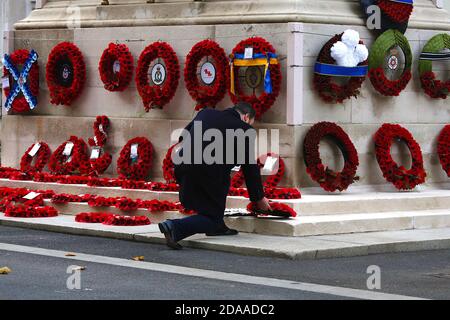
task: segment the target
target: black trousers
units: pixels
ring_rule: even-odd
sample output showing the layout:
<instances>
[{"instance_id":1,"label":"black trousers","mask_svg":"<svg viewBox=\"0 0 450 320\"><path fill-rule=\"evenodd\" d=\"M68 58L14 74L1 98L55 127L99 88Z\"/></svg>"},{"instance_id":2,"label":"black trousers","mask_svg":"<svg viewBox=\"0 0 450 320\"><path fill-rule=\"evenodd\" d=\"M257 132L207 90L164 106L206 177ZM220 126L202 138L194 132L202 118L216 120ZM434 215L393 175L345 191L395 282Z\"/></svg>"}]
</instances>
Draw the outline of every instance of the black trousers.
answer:
<instances>
[{"instance_id":1,"label":"black trousers","mask_svg":"<svg viewBox=\"0 0 450 320\"><path fill-rule=\"evenodd\" d=\"M225 167L201 166L177 165L175 168L175 175L180 188L179 195L180 201L185 208L191 210L195 210L198 214L181 219L171 220L174 227L175 240L178 241L198 233L206 233L219 231L225 228L225 224L223 220L226 205L226 201L230 186L230 170Z\"/></svg>"}]
</instances>

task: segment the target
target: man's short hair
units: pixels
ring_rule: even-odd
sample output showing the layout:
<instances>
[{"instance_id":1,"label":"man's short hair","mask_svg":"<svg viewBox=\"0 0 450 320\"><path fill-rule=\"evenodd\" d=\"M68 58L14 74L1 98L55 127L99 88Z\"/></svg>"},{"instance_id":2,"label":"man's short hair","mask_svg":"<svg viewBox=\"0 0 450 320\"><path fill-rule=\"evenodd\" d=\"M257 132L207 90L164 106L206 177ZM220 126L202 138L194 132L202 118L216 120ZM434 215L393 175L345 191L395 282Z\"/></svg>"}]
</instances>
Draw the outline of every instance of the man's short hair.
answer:
<instances>
[{"instance_id":1,"label":"man's short hair","mask_svg":"<svg viewBox=\"0 0 450 320\"><path fill-rule=\"evenodd\" d=\"M235 110L241 114L245 115L249 115L250 118L255 118L256 114L256 112L253 108L252 105L246 102L239 102L234 106L234 110Z\"/></svg>"}]
</instances>

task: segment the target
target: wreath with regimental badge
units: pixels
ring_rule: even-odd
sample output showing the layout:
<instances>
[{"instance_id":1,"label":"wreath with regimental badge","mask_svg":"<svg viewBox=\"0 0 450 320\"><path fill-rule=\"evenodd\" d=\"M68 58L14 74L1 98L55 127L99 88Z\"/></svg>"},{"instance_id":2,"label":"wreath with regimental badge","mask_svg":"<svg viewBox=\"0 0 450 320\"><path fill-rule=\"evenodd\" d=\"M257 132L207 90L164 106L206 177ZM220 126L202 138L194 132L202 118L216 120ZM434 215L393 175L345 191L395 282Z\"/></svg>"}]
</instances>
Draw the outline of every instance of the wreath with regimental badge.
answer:
<instances>
[{"instance_id":1,"label":"wreath with regimental badge","mask_svg":"<svg viewBox=\"0 0 450 320\"><path fill-rule=\"evenodd\" d=\"M99 63L99 70L100 76L106 90L115 92L116 91L124 91L129 85L132 79L134 64L133 57L128 47L124 44L120 44L110 43L103 53Z\"/></svg>"},{"instance_id":2,"label":"wreath with regimental badge","mask_svg":"<svg viewBox=\"0 0 450 320\"><path fill-rule=\"evenodd\" d=\"M34 109L37 105L37 99L39 92L39 67L37 62L38 58L38 54L33 50L29 51L24 49L14 51L11 55L5 55L2 61L4 66L3 71L3 79L6 79L8 85L2 86L6 97L5 108L8 112L12 108L15 112L20 113Z\"/></svg>"},{"instance_id":3,"label":"wreath with regimental badge","mask_svg":"<svg viewBox=\"0 0 450 320\"><path fill-rule=\"evenodd\" d=\"M228 59L224 49L219 46L215 41L209 40L203 40L195 45L191 50L186 59L186 65L184 71L184 77L187 89L192 98L197 102L195 109L197 111L209 107L215 107L224 97L229 85L229 78Z\"/></svg>"},{"instance_id":4,"label":"wreath with regimental badge","mask_svg":"<svg viewBox=\"0 0 450 320\"><path fill-rule=\"evenodd\" d=\"M431 38L424 47L420 56L419 67L420 80L423 89L428 96L435 99L446 99L450 91L450 79L445 81L437 79L436 75L433 71L433 61L437 61L450 60L450 34L438 34Z\"/></svg>"},{"instance_id":5,"label":"wreath with regimental badge","mask_svg":"<svg viewBox=\"0 0 450 320\"><path fill-rule=\"evenodd\" d=\"M377 161L383 173L383 175L387 181L392 183L398 190L408 190L412 189L417 185L425 182L426 173L424 167L422 154L420 146L415 140L409 131L397 124L383 124L381 128L375 133L375 148ZM409 170L402 166L398 166L396 162L393 159L391 153L391 148L392 144L396 139L404 142L410 150L412 161L412 166Z\"/></svg>"},{"instance_id":6,"label":"wreath with regimental badge","mask_svg":"<svg viewBox=\"0 0 450 320\"><path fill-rule=\"evenodd\" d=\"M359 37L359 34L353 30L348 30L339 35L336 35L325 44L321 50L314 68L314 87L323 101L330 103L341 103L348 99L359 95L361 86L365 79L368 69L368 51ZM345 84L341 85L332 80L338 78L345 78L349 77Z\"/></svg>"},{"instance_id":7,"label":"wreath with regimental badge","mask_svg":"<svg viewBox=\"0 0 450 320\"><path fill-rule=\"evenodd\" d=\"M229 91L232 102L236 103L240 101L250 103L256 112L256 120L261 119L262 115L270 109L276 100L280 92L282 75L279 61L274 48L269 42L262 38L258 37L252 37L237 44L230 56L230 89ZM251 90L252 94L246 94L240 82L240 78L244 78L247 85ZM257 91L263 84L264 90L259 96ZM263 72L260 68L264 68Z\"/></svg>"},{"instance_id":8,"label":"wreath with regimental badge","mask_svg":"<svg viewBox=\"0 0 450 320\"><path fill-rule=\"evenodd\" d=\"M172 100L176 92L178 86L180 74L180 68L178 59L176 54L172 47L167 43L163 42L155 42L144 49L139 58L136 73L136 83L138 91L143 101L146 112L153 108L162 108Z\"/></svg>"},{"instance_id":9,"label":"wreath with regimental badge","mask_svg":"<svg viewBox=\"0 0 450 320\"><path fill-rule=\"evenodd\" d=\"M411 70L412 62L412 55L411 48L407 39L402 33L396 30L388 30L378 37L372 47L369 59L369 78L374 88L380 93L385 96L399 96L400 92L404 90L408 84L412 76ZM400 74L398 71L402 69ZM405 67L401 68L402 64Z\"/></svg>"},{"instance_id":10,"label":"wreath with regimental badge","mask_svg":"<svg viewBox=\"0 0 450 320\"><path fill-rule=\"evenodd\" d=\"M350 185L360 179L356 175L357 168L359 164L358 154L350 138L341 127L334 123L328 122L319 122L310 129L304 139L303 154L307 172L314 181L318 182L323 189L332 193L337 190L342 191L346 190ZM336 172L324 166L321 160L319 149L320 141L325 138L328 138L336 144L341 151L345 162L342 172Z\"/></svg>"},{"instance_id":11,"label":"wreath with regimental badge","mask_svg":"<svg viewBox=\"0 0 450 320\"><path fill-rule=\"evenodd\" d=\"M50 100L52 104L69 106L81 93L84 87L86 80L86 66L81 52L75 44L67 42L63 42L55 46L49 54L46 69L46 77L47 83L50 93Z\"/></svg>"}]
</instances>

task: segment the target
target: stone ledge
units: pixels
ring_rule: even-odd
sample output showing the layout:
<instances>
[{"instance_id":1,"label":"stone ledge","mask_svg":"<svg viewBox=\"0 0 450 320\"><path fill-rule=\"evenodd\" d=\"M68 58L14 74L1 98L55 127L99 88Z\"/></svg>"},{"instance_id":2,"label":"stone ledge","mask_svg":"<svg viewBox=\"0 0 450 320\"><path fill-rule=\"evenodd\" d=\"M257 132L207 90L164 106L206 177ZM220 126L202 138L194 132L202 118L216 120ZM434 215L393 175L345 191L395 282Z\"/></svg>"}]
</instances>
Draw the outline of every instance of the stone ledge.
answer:
<instances>
[{"instance_id":1,"label":"stone ledge","mask_svg":"<svg viewBox=\"0 0 450 320\"><path fill-rule=\"evenodd\" d=\"M279 0L275 1L215 1L163 3L156 3L150 4L142 3L102 6L99 1L78 1L81 28L173 25L203 25L226 24L273 23L301 22L331 24L341 24L364 25L362 14L358 1L340 0L319 0L315 1L303 0ZM46 4L43 9L33 11L29 17L19 22L15 26L16 30L67 28L68 21L72 21L74 12L66 8L76 5L74 1L53 1ZM432 2L427 0L415 0L415 8L409 25L413 28L450 30L447 10L436 8Z\"/></svg>"},{"instance_id":2,"label":"stone ledge","mask_svg":"<svg viewBox=\"0 0 450 320\"><path fill-rule=\"evenodd\" d=\"M437 250L450 248L450 228L437 229L415 230L364 233L359 233L344 235L317 236L297 238L291 237L266 236L242 233L234 237L208 237L201 235L195 236L181 242L186 247L228 252L247 255L273 257L301 260L358 256L385 253L405 252L423 250ZM110 238L160 244L164 244L164 239L157 229L156 225L140 227L118 227L82 224L73 222L73 218L66 216L30 220L11 218L6 218L0 212L0 225L72 234Z\"/></svg>"}]
</instances>

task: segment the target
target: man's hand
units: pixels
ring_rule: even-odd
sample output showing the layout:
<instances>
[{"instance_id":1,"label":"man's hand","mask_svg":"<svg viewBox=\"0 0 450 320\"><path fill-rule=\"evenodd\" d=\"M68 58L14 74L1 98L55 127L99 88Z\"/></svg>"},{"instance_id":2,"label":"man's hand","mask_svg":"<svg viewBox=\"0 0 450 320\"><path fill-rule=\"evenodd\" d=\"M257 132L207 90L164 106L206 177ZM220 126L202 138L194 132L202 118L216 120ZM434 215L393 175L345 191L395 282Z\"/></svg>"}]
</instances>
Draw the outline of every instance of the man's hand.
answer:
<instances>
[{"instance_id":1,"label":"man's hand","mask_svg":"<svg viewBox=\"0 0 450 320\"><path fill-rule=\"evenodd\" d=\"M269 201L268 199L264 197L260 200L256 202L256 205L259 210L266 211L270 211L272 210L270 206Z\"/></svg>"}]
</instances>

